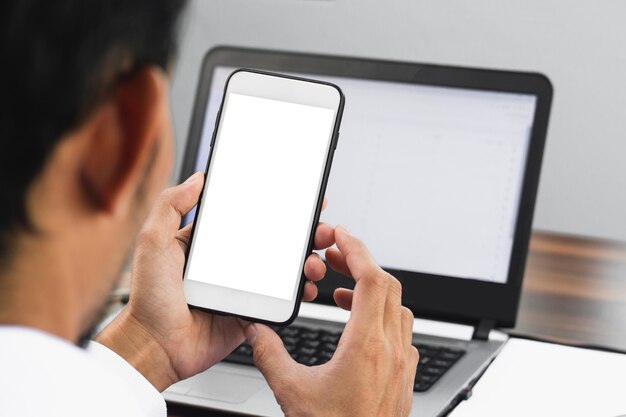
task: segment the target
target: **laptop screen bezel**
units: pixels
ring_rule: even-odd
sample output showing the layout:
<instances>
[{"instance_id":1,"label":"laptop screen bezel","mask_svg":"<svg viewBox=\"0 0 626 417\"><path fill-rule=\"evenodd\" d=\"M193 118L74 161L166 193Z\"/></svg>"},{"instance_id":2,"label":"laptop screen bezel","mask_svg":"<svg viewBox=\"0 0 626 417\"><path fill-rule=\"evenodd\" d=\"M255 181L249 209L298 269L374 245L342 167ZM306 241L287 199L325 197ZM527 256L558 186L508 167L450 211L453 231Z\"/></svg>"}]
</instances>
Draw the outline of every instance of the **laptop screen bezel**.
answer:
<instances>
[{"instance_id":1,"label":"laptop screen bezel","mask_svg":"<svg viewBox=\"0 0 626 417\"><path fill-rule=\"evenodd\" d=\"M219 66L256 68L262 70L415 84L534 95L537 99L527 156L507 282L503 284L389 269L403 284L403 302L418 317L475 325L482 320L493 320L497 326L510 327L515 325L526 261L552 97L552 87L548 79L541 74L426 64L319 55L220 46L208 51L202 63L180 175L182 181L196 170L198 154L214 68ZM334 305L332 294L336 286L350 287L351 281L329 269L327 276L318 286L320 290L316 303ZM345 103L349 107L349 96Z\"/></svg>"}]
</instances>

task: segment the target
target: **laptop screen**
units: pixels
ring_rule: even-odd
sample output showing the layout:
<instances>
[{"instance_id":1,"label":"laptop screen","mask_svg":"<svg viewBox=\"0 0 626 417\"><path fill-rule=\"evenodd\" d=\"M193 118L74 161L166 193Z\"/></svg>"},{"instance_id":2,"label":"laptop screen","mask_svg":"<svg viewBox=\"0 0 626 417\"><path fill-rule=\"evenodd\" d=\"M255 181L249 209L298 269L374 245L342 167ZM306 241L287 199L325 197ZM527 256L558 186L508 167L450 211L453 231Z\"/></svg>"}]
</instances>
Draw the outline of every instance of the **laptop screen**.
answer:
<instances>
[{"instance_id":1,"label":"laptop screen","mask_svg":"<svg viewBox=\"0 0 626 417\"><path fill-rule=\"evenodd\" d=\"M328 205L321 218L324 222L342 225L364 241L379 264L389 269L505 284L508 276L527 154L536 106L535 95L346 78L294 73L294 75L325 80L339 85L347 98L339 140L326 194ZM196 163L196 170L205 170L210 143L226 80L235 67L217 66L214 70Z\"/></svg>"}]
</instances>

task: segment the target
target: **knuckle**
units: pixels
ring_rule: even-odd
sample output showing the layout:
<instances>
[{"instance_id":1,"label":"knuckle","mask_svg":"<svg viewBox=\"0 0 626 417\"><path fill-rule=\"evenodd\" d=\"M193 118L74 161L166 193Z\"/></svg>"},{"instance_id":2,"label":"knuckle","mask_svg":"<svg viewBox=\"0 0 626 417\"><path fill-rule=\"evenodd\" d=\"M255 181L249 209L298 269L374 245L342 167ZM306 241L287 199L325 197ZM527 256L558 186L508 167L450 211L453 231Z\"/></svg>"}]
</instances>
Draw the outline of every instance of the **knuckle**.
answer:
<instances>
[{"instance_id":1,"label":"knuckle","mask_svg":"<svg viewBox=\"0 0 626 417\"><path fill-rule=\"evenodd\" d=\"M411 359L412 363L414 363L416 367L419 362L419 358L420 358L419 352L416 347L412 346L411 347L411 351L410 356L411 354Z\"/></svg>"},{"instance_id":2,"label":"knuckle","mask_svg":"<svg viewBox=\"0 0 626 417\"><path fill-rule=\"evenodd\" d=\"M365 246L362 240L357 237L358 236L350 235L348 239L352 242L353 250L362 250Z\"/></svg>"},{"instance_id":3,"label":"knuckle","mask_svg":"<svg viewBox=\"0 0 626 417\"><path fill-rule=\"evenodd\" d=\"M160 241L160 234L158 229L151 227L142 228L137 237L137 241L141 244L153 245Z\"/></svg>"},{"instance_id":4,"label":"knuckle","mask_svg":"<svg viewBox=\"0 0 626 417\"><path fill-rule=\"evenodd\" d=\"M376 337L371 337L366 343L363 355L367 362L378 363L385 362L388 354L388 349L385 342L382 338Z\"/></svg>"},{"instance_id":5,"label":"knuckle","mask_svg":"<svg viewBox=\"0 0 626 417\"><path fill-rule=\"evenodd\" d=\"M389 285L390 283L386 273L381 273L379 272L371 275L373 275L373 283L378 287L386 291L389 289Z\"/></svg>"},{"instance_id":6,"label":"knuckle","mask_svg":"<svg viewBox=\"0 0 626 417\"><path fill-rule=\"evenodd\" d=\"M358 252L358 251L353 250L345 254L345 257L346 263L359 266L362 265L362 261ZM357 273L361 271L353 271L353 272ZM365 267L360 269L365 270Z\"/></svg>"},{"instance_id":7,"label":"knuckle","mask_svg":"<svg viewBox=\"0 0 626 417\"><path fill-rule=\"evenodd\" d=\"M388 277L390 290L396 295L400 297L402 296L402 285L399 280L392 275L390 274L385 272L386 276Z\"/></svg>"},{"instance_id":8,"label":"knuckle","mask_svg":"<svg viewBox=\"0 0 626 417\"><path fill-rule=\"evenodd\" d=\"M407 321L409 322L413 322L414 320L414 315L412 311L408 308L404 306L402 306L401 313L402 315L402 319Z\"/></svg>"},{"instance_id":9,"label":"knuckle","mask_svg":"<svg viewBox=\"0 0 626 417\"><path fill-rule=\"evenodd\" d=\"M162 206L165 205L169 205L169 202L173 199L175 194L176 194L176 187L169 187L162 191L158 199L157 205L158 204Z\"/></svg>"},{"instance_id":10,"label":"knuckle","mask_svg":"<svg viewBox=\"0 0 626 417\"><path fill-rule=\"evenodd\" d=\"M398 347L397 347L395 348L394 348L392 357L391 362L394 370L399 374L403 371L406 366L406 359L402 348Z\"/></svg>"},{"instance_id":11,"label":"knuckle","mask_svg":"<svg viewBox=\"0 0 626 417\"><path fill-rule=\"evenodd\" d=\"M370 286L372 287L386 292L388 290L389 284L388 274L380 270L372 270L367 274L363 277Z\"/></svg>"},{"instance_id":12,"label":"knuckle","mask_svg":"<svg viewBox=\"0 0 626 417\"><path fill-rule=\"evenodd\" d=\"M369 259L370 255L366 247L361 240L353 236L352 238L351 246L347 249L346 257L349 257L361 259Z\"/></svg>"}]
</instances>

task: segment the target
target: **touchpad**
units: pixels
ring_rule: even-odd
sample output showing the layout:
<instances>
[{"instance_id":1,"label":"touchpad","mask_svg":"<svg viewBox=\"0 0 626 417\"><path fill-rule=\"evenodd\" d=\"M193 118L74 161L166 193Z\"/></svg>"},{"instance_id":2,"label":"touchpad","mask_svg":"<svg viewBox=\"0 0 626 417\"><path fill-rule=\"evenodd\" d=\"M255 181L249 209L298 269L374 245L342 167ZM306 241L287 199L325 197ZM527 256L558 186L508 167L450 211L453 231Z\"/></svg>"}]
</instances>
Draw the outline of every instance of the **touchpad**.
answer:
<instances>
[{"instance_id":1,"label":"touchpad","mask_svg":"<svg viewBox=\"0 0 626 417\"><path fill-rule=\"evenodd\" d=\"M189 380L191 389L186 395L230 403L243 403L264 387L265 383L263 379L254 377L234 374L211 370L211 371L202 373Z\"/></svg>"}]
</instances>

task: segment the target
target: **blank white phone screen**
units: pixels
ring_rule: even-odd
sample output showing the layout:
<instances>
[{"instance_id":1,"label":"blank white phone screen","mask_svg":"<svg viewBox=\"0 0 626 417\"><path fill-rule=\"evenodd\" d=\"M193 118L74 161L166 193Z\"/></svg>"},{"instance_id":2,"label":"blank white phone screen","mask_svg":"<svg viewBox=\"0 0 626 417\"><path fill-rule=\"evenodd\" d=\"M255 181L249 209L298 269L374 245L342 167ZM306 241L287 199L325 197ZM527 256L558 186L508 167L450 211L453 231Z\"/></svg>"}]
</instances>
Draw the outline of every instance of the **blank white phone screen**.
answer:
<instances>
[{"instance_id":1,"label":"blank white phone screen","mask_svg":"<svg viewBox=\"0 0 626 417\"><path fill-rule=\"evenodd\" d=\"M317 198L331 140L335 110L239 94L229 93L215 147L193 240L186 279L287 300L292 300L300 276Z\"/></svg>"}]
</instances>

